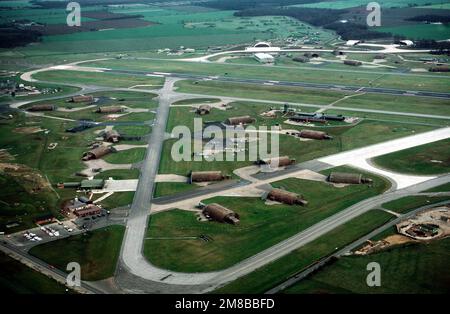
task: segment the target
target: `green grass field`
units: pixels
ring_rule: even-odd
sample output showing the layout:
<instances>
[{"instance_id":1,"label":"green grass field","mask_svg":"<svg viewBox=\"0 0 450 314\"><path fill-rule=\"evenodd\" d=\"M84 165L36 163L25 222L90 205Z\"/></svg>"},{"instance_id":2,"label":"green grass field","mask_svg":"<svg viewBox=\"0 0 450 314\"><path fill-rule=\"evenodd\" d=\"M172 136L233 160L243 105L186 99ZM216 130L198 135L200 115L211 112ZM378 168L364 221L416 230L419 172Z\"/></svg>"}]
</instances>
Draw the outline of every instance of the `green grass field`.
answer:
<instances>
[{"instance_id":1,"label":"green grass field","mask_svg":"<svg viewBox=\"0 0 450 314\"><path fill-rule=\"evenodd\" d=\"M415 147L408 149L385 155L374 158L373 161L378 165L382 167L396 172L416 174L426 175L446 173L449 172L450 162L450 139L447 139L436 142Z\"/></svg>"},{"instance_id":2,"label":"green grass field","mask_svg":"<svg viewBox=\"0 0 450 314\"><path fill-rule=\"evenodd\" d=\"M143 160L145 155L146 149L144 148L135 148L127 150L121 151L114 153L108 155L103 158L106 161L110 163L117 164L130 164L139 162Z\"/></svg>"},{"instance_id":3,"label":"green grass field","mask_svg":"<svg viewBox=\"0 0 450 314\"><path fill-rule=\"evenodd\" d=\"M0 291L8 293L21 294L59 294L72 293L66 291L67 288L63 285L48 277L35 271L1 252L0 255L0 267L2 271L0 275Z\"/></svg>"},{"instance_id":4,"label":"green grass field","mask_svg":"<svg viewBox=\"0 0 450 314\"><path fill-rule=\"evenodd\" d=\"M381 294L436 294L449 293L450 272L448 266L450 247L450 238L438 240L429 243L405 245L365 256L358 256L342 257L336 262L324 268L310 277L287 289L284 293L305 294L318 293L323 294L336 293ZM368 272L365 266L374 260L381 265L381 287L370 287L365 283Z\"/></svg>"},{"instance_id":5,"label":"green grass field","mask_svg":"<svg viewBox=\"0 0 450 314\"><path fill-rule=\"evenodd\" d=\"M181 183L177 182L158 182L160 183L156 183L154 194L154 198L170 195L184 192L191 191L197 188L198 186L194 184Z\"/></svg>"},{"instance_id":6,"label":"green grass field","mask_svg":"<svg viewBox=\"0 0 450 314\"><path fill-rule=\"evenodd\" d=\"M424 192L449 192L450 190L450 183L445 183L447 184L444 184L440 186L430 189Z\"/></svg>"},{"instance_id":7,"label":"green grass field","mask_svg":"<svg viewBox=\"0 0 450 314\"><path fill-rule=\"evenodd\" d=\"M329 255L339 248L341 248L387 222L393 218L391 214L377 210L372 210L357 217L287 255L240 278L213 292L224 294L235 293L247 293L254 294L263 293L318 260Z\"/></svg>"},{"instance_id":8,"label":"green grass field","mask_svg":"<svg viewBox=\"0 0 450 314\"><path fill-rule=\"evenodd\" d=\"M408 196L386 203L382 204L383 208L387 209L403 214L420 207L437 203L448 200L450 200L450 197L446 196L434 196L436 197L428 196Z\"/></svg>"},{"instance_id":9,"label":"green grass field","mask_svg":"<svg viewBox=\"0 0 450 314\"><path fill-rule=\"evenodd\" d=\"M134 75L122 75L108 73L94 72L87 72L63 70L52 70L44 72L39 72L32 77L39 80L54 82L78 84L89 84L101 86L118 87L128 88L137 85L151 85L140 87L141 88L154 89L163 85L164 79L152 77L146 77Z\"/></svg>"},{"instance_id":10,"label":"green grass field","mask_svg":"<svg viewBox=\"0 0 450 314\"><path fill-rule=\"evenodd\" d=\"M100 202L103 207L108 209L112 209L129 205L133 202L134 194L136 193L132 192L117 192Z\"/></svg>"},{"instance_id":11,"label":"green grass field","mask_svg":"<svg viewBox=\"0 0 450 314\"><path fill-rule=\"evenodd\" d=\"M412 39L422 39L445 40L450 37L450 26L445 24L418 24L416 25L410 25L387 27L381 27L377 29L377 31L389 33L406 37Z\"/></svg>"},{"instance_id":12,"label":"green grass field","mask_svg":"<svg viewBox=\"0 0 450 314\"><path fill-rule=\"evenodd\" d=\"M98 61L84 64L87 66L102 67L114 69L121 69L158 71L174 73L185 73L211 76L215 75L242 78L248 78L274 80L301 81L316 83L327 83L341 85L364 86L384 87L411 90L441 91L444 92L448 91L450 81L448 76L436 76L424 77L414 74L406 76L404 75L399 76L394 73L387 73L382 76L375 72L354 70L345 72L334 70L311 68L282 67L252 66L235 65L227 63L207 63L189 62L166 60L115 60ZM218 84L224 84L220 82L214 82Z\"/></svg>"},{"instance_id":13,"label":"green grass field","mask_svg":"<svg viewBox=\"0 0 450 314\"><path fill-rule=\"evenodd\" d=\"M198 222L194 213L178 210L159 213L152 216L149 225L147 237L156 239L147 239L144 246L144 255L156 266L176 271L193 272L211 271L226 268L271 246L342 210L362 200L378 194L384 191L389 187L389 183L383 179L369 175L374 181L374 186L369 188L365 185L354 185L343 188L336 188L326 183L296 179L288 179L273 183L273 187L282 187L286 189L303 195L309 202L307 207L282 205L265 205L263 200L256 198L248 198L217 197L201 201L205 203L218 203L237 212L240 216L240 224L236 226L214 222ZM206 235L214 239L208 243L196 238L201 235ZM196 256L201 258L192 259L188 256ZM161 237L166 237L169 239L155 240ZM179 239L185 237L195 237L192 239Z\"/></svg>"},{"instance_id":14,"label":"green grass field","mask_svg":"<svg viewBox=\"0 0 450 314\"><path fill-rule=\"evenodd\" d=\"M120 251L121 244L125 227L115 225L78 235L36 246L29 251L30 254L50 264L63 271L66 271L66 267L69 262L78 262L81 267L81 279L91 281L101 280L113 276Z\"/></svg>"}]
</instances>

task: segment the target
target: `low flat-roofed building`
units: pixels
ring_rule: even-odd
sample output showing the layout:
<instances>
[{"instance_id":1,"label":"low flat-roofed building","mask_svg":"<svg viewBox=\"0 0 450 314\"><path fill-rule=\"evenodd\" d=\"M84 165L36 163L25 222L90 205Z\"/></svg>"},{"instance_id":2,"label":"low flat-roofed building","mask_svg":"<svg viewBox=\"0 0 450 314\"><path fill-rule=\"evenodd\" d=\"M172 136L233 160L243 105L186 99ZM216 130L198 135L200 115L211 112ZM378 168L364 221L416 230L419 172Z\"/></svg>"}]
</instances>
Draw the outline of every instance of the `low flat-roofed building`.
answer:
<instances>
[{"instance_id":1,"label":"low flat-roofed building","mask_svg":"<svg viewBox=\"0 0 450 314\"><path fill-rule=\"evenodd\" d=\"M265 53L259 52L261 53L255 53L254 55L255 59L261 63L274 63L275 59L273 56L267 53Z\"/></svg>"},{"instance_id":2,"label":"low flat-roofed building","mask_svg":"<svg viewBox=\"0 0 450 314\"><path fill-rule=\"evenodd\" d=\"M89 204L84 207L85 208L75 210L74 213L77 217L83 217L96 215L101 214L102 210L101 208L96 205L90 204Z\"/></svg>"}]
</instances>

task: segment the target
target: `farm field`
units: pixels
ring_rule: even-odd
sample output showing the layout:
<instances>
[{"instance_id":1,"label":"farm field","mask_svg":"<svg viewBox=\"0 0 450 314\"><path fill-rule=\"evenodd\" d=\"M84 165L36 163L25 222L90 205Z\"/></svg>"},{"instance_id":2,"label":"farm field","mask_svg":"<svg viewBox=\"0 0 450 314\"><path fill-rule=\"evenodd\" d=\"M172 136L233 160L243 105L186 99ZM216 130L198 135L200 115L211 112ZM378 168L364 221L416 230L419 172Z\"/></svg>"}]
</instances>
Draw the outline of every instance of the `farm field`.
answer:
<instances>
[{"instance_id":1,"label":"farm field","mask_svg":"<svg viewBox=\"0 0 450 314\"><path fill-rule=\"evenodd\" d=\"M177 271L198 272L211 271L226 268L241 260L267 248L346 208L351 205L369 197L374 196L388 189L389 183L383 179L369 175L374 181L373 187L369 188L363 185L355 185L342 188L336 188L326 183L296 179L288 179L272 183L273 187L282 187L289 191L300 193L310 202L306 207L283 205L267 205L259 198L248 198L217 197L201 201L206 204L218 203L237 212L240 216L240 224L236 226L214 222L198 222L194 213L177 210L155 214L150 221L148 235L149 239L145 242L144 254L151 262L157 266ZM213 241L205 242L198 238L201 234L211 237ZM191 255L202 256L202 259L189 259ZM156 241L152 238L167 237L170 239ZM176 240L184 237L193 237L185 240ZM228 249L223 251L223 245L227 245Z\"/></svg>"},{"instance_id":2,"label":"farm field","mask_svg":"<svg viewBox=\"0 0 450 314\"><path fill-rule=\"evenodd\" d=\"M369 294L375 293L392 294L441 294L449 292L448 282L450 274L447 264L449 258L450 238L435 240L430 243L411 244L400 246L384 251L364 256L354 256L344 257L295 285L285 290L285 293L305 294L315 293L338 294L342 293L346 294L350 293ZM367 274L366 265L375 259L383 270L383 284L379 287L368 287L365 280Z\"/></svg>"},{"instance_id":3,"label":"farm field","mask_svg":"<svg viewBox=\"0 0 450 314\"><path fill-rule=\"evenodd\" d=\"M82 270L81 274L82 280L92 281L101 280L113 276L116 264L119 254L122 240L125 229L123 226L114 225L105 228L99 229L82 234L36 246L30 250L30 254L41 259L63 271L66 271L66 267L69 262L78 262Z\"/></svg>"},{"instance_id":4,"label":"farm field","mask_svg":"<svg viewBox=\"0 0 450 314\"><path fill-rule=\"evenodd\" d=\"M395 217L383 211L375 210L371 210L346 223L287 255L273 262L214 291L214 293L226 294L227 293L247 293L256 294L265 292L316 261L331 254L336 250L344 246L361 237Z\"/></svg>"},{"instance_id":5,"label":"farm field","mask_svg":"<svg viewBox=\"0 0 450 314\"><path fill-rule=\"evenodd\" d=\"M445 40L450 38L450 26L443 24L418 24L416 25L411 25L388 27L380 27L377 31L384 32L393 33L391 34L402 36L413 39L422 39Z\"/></svg>"},{"instance_id":6,"label":"farm field","mask_svg":"<svg viewBox=\"0 0 450 314\"><path fill-rule=\"evenodd\" d=\"M362 0L349 0L341 1L343 0L337 1L324 1L316 3L310 3L306 4L294 5L294 6L315 8L334 9L343 9L361 6L366 6L368 1ZM412 3L416 5L416 6L436 3L436 5L442 3L442 0L384 0L380 0L376 2L378 2L381 7L385 8L404 7L408 7Z\"/></svg>"},{"instance_id":7,"label":"farm field","mask_svg":"<svg viewBox=\"0 0 450 314\"><path fill-rule=\"evenodd\" d=\"M374 158L373 162L379 166L386 169L397 172L415 174L425 175L440 174L449 172L450 162L450 139L444 140L412 148L381 156Z\"/></svg>"}]
</instances>

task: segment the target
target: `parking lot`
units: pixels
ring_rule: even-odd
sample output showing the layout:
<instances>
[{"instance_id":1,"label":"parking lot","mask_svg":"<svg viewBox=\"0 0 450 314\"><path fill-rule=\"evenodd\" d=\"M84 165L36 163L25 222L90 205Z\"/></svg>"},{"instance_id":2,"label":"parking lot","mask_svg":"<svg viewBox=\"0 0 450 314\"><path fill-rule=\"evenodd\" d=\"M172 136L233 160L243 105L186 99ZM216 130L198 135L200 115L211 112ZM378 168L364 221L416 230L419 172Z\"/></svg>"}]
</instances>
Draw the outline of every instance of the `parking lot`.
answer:
<instances>
[{"instance_id":1,"label":"parking lot","mask_svg":"<svg viewBox=\"0 0 450 314\"><path fill-rule=\"evenodd\" d=\"M105 227L110 223L108 211L103 211L98 215L85 217L81 217L71 220L53 223L18 232L10 235L1 236L6 240L12 244L27 250L34 246L48 242L68 237L72 235L79 234L90 230Z\"/></svg>"}]
</instances>

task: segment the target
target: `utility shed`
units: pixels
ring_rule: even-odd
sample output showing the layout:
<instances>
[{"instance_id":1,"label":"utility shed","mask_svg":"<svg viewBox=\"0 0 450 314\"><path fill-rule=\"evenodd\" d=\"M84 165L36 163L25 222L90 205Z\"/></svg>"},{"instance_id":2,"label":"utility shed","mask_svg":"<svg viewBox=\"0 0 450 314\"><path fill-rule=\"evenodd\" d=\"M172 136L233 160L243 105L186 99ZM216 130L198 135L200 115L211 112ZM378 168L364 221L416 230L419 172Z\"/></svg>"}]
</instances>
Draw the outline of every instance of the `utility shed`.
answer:
<instances>
[{"instance_id":1,"label":"utility shed","mask_svg":"<svg viewBox=\"0 0 450 314\"><path fill-rule=\"evenodd\" d=\"M77 95L79 96L75 96L71 97L70 101L74 103L87 102L92 102L94 99L92 95L86 95L88 96L82 95Z\"/></svg>"},{"instance_id":2,"label":"utility shed","mask_svg":"<svg viewBox=\"0 0 450 314\"><path fill-rule=\"evenodd\" d=\"M82 160L85 161L91 160L94 159L98 159L112 152L112 150L110 147L104 146L100 146L98 147L93 149L83 154L83 156Z\"/></svg>"},{"instance_id":3,"label":"utility shed","mask_svg":"<svg viewBox=\"0 0 450 314\"><path fill-rule=\"evenodd\" d=\"M371 183L373 179L365 178L361 175L363 174L352 173L332 172L331 172L327 178L327 181L334 183L354 184Z\"/></svg>"},{"instance_id":4,"label":"utility shed","mask_svg":"<svg viewBox=\"0 0 450 314\"><path fill-rule=\"evenodd\" d=\"M306 206L308 202L307 201L303 199L303 197L295 193L276 188L272 190L268 194L267 198L270 200L280 202L285 204L292 205L298 204L304 206Z\"/></svg>"},{"instance_id":5,"label":"utility shed","mask_svg":"<svg viewBox=\"0 0 450 314\"><path fill-rule=\"evenodd\" d=\"M109 130L104 133L103 137L105 141L114 143L118 142L120 138L120 135L117 131L113 130Z\"/></svg>"},{"instance_id":6,"label":"utility shed","mask_svg":"<svg viewBox=\"0 0 450 314\"><path fill-rule=\"evenodd\" d=\"M202 171L196 172L192 171L190 177L190 182L204 182L217 181L221 181L225 179L225 177L222 173L221 171Z\"/></svg>"},{"instance_id":7,"label":"utility shed","mask_svg":"<svg viewBox=\"0 0 450 314\"><path fill-rule=\"evenodd\" d=\"M225 124L230 125L235 125L248 124L252 123L256 121L256 119L251 117L247 115L248 116L231 117L225 120Z\"/></svg>"},{"instance_id":8,"label":"utility shed","mask_svg":"<svg viewBox=\"0 0 450 314\"><path fill-rule=\"evenodd\" d=\"M209 114L211 110L211 106L209 105L201 105L197 108L196 112L197 114L202 115Z\"/></svg>"},{"instance_id":9,"label":"utility shed","mask_svg":"<svg viewBox=\"0 0 450 314\"><path fill-rule=\"evenodd\" d=\"M214 203L208 205L203 208L203 214L208 218L212 220L224 223L229 223L235 225L239 223L239 215L233 211L218 204Z\"/></svg>"},{"instance_id":10,"label":"utility shed","mask_svg":"<svg viewBox=\"0 0 450 314\"><path fill-rule=\"evenodd\" d=\"M124 111L124 109L122 107L118 106L107 106L105 107L101 107L97 108L96 113L120 113Z\"/></svg>"},{"instance_id":11,"label":"utility shed","mask_svg":"<svg viewBox=\"0 0 450 314\"><path fill-rule=\"evenodd\" d=\"M43 104L41 105L34 105L31 107L26 110L33 112L42 111L53 111L57 108L53 105L47 104Z\"/></svg>"},{"instance_id":12,"label":"utility shed","mask_svg":"<svg viewBox=\"0 0 450 314\"><path fill-rule=\"evenodd\" d=\"M321 131L307 130L301 130L298 134L299 137L313 139L320 140L331 139L333 138L326 133Z\"/></svg>"}]
</instances>

